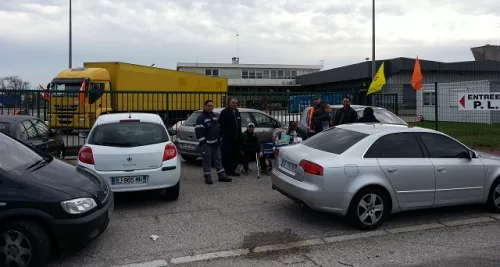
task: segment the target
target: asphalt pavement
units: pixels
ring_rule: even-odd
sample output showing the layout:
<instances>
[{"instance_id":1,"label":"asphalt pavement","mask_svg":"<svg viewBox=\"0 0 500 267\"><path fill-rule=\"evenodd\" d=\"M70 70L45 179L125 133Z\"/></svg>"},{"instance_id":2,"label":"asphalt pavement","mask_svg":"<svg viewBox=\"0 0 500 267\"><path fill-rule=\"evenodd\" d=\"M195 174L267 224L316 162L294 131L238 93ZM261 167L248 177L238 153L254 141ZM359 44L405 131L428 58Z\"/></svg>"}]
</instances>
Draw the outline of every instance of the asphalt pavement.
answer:
<instances>
[{"instance_id":1,"label":"asphalt pavement","mask_svg":"<svg viewBox=\"0 0 500 267\"><path fill-rule=\"evenodd\" d=\"M54 261L51 266L113 266L145 262L151 262L134 266L170 266L178 264L190 266L280 266L313 257L313 261L294 266L372 266L370 261L363 262L363 257L372 257L375 266L395 266L399 263L412 264L430 255L429 260L438 260L440 253L451 258L485 255L494 261L500 258L497 254L490 253L495 248L489 248L480 253L473 249L466 253L466 242L458 243L466 239L480 247L500 245L499 220L481 206L470 206L409 212L394 215L388 219L380 230L389 234L358 241L352 240L345 243L324 242L367 233L352 228L341 218L327 214L321 214L303 208L271 189L270 177L266 176L257 179L254 175L235 177L232 183L220 183L216 181L213 185L203 184L201 163L182 162L181 198L173 202L164 201L160 193L128 193L116 194L115 211L108 229L102 236L79 253ZM259 247L280 244L292 242L296 244L317 245L298 248L308 253L283 254L282 249L267 257L266 249L261 249L263 253L247 253ZM470 231L455 227L454 221L471 218L486 218L487 227L479 233L469 233L462 238L459 231ZM439 225L444 227L413 233L398 233L397 229L419 225ZM433 242L441 242L443 249L433 248ZM243 255L238 257L221 259L221 255ZM447 238L457 232L457 241ZM383 255L387 261L376 259L376 255ZM212 261L197 261L204 258ZM412 257L412 261L403 261ZM424 246L427 241L429 246Z\"/></svg>"}]
</instances>

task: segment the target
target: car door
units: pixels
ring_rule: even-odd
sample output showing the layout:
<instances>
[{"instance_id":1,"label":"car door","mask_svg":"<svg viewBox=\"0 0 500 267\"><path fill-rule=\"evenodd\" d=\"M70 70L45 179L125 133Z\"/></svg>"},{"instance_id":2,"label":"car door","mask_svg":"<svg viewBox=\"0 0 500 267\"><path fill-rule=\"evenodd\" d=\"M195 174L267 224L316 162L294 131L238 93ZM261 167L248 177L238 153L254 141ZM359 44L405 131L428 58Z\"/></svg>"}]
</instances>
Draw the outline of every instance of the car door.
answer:
<instances>
[{"instance_id":1,"label":"car door","mask_svg":"<svg viewBox=\"0 0 500 267\"><path fill-rule=\"evenodd\" d=\"M436 192L435 205L468 203L481 201L485 193L485 180L486 178L484 165L479 158L466 158L469 153L469 149L452 139L444 135L436 133L419 133L418 135L422 141L426 150L428 151L430 161L433 163L435 169L436 183Z\"/></svg>"},{"instance_id":2,"label":"car door","mask_svg":"<svg viewBox=\"0 0 500 267\"><path fill-rule=\"evenodd\" d=\"M271 142L272 140L273 133L275 128L274 127L276 123L276 121L270 117L262 113L257 112L253 112L252 115L255 121L255 127L256 125L255 131L261 143L267 142Z\"/></svg>"},{"instance_id":3,"label":"car door","mask_svg":"<svg viewBox=\"0 0 500 267\"><path fill-rule=\"evenodd\" d=\"M53 156L58 156L58 150L60 149L56 139L54 139L54 136L51 136L50 129L45 123L38 119L33 119L31 121L35 128L42 143L41 146L45 150L43 151Z\"/></svg>"},{"instance_id":4,"label":"car door","mask_svg":"<svg viewBox=\"0 0 500 267\"><path fill-rule=\"evenodd\" d=\"M398 202L401 208L407 209L432 206L434 202L435 184L434 167L429 159L425 157L424 152L413 133L395 133L386 135L378 139L370 148L365 155L365 158L377 158L378 163L395 191Z\"/></svg>"}]
</instances>

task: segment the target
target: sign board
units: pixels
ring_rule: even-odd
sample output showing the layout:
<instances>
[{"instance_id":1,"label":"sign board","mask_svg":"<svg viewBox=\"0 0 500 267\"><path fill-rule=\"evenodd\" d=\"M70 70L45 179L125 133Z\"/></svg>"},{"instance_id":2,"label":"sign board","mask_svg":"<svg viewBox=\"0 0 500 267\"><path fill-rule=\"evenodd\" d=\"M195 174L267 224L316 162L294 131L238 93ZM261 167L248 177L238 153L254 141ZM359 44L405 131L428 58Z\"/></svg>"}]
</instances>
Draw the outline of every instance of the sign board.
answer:
<instances>
[{"instance_id":1,"label":"sign board","mask_svg":"<svg viewBox=\"0 0 500 267\"><path fill-rule=\"evenodd\" d=\"M500 111L500 93L469 93L465 94L458 95L458 110L496 110Z\"/></svg>"}]
</instances>

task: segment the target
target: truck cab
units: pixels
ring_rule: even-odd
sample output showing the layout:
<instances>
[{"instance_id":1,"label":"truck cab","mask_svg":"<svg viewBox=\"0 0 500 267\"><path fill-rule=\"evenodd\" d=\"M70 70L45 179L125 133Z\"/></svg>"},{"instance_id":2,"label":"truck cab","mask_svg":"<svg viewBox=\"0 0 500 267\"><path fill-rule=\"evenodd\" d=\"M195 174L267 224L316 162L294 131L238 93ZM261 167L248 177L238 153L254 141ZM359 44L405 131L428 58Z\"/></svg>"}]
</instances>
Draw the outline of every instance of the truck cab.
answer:
<instances>
[{"instance_id":1,"label":"truck cab","mask_svg":"<svg viewBox=\"0 0 500 267\"><path fill-rule=\"evenodd\" d=\"M110 96L105 92L109 92L111 87L110 80L110 74L106 69L100 68L75 68L65 70L58 74L47 87L51 97L50 106L50 118L49 123L51 128L61 129L66 132L70 132L74 129L89 129L100 114L110 112L112 108ZM81 103L80 96L83 90L84 101Z\"/></svg>"}]
</instances>

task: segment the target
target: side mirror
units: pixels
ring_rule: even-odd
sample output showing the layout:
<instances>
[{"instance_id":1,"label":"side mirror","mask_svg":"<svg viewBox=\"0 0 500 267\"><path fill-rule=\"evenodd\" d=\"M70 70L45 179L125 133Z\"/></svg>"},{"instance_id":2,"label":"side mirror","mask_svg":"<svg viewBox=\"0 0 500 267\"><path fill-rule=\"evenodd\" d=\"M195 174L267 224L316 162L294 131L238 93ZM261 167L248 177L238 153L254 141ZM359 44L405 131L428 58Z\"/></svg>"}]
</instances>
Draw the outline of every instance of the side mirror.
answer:
<instances>
[{"instance_id":1,"label":"side mirror","mask_svg":"<svg viewBox=\"0 0 500 267\"><path fill-rule=\"evenodd\" d=\"M467 151L464 151L460 152L457 156L458 158L467 159L471 159L472 157L471 151L465 152Z\"/></svg>"},{"instance_id":2,"label":"side mirror","mask_svg":"<svg viewBox=\"0 0 500 267\"><path fill-rule=\"evenodd\" d=\"M89 132L90 131L81 131L83 132L79 132L79 137L82 138L88 138Z\"/></svg>"},{"instance_id":3,"label":"side mirror","mask_svg":"<svg viewBox=\"0 0 500 267\"><path fill-rule=\"evenodd\" d=\"M469 157L470 159L477 158L478 158L478 156L474 151L470 150L469 151Z\"/></svg>"},{"instance_id":4,"label":"side mirror","mask_svg":"<svg viewBox=\"0 0 500 267\"><path fill-rule=\"evenodd\" d=\"M169 129L168 130L169 135L174 136L177 134L176 130L175 130L171 128Z\"/></svg>"},{"instance_id":5,"label":"side mirror","mask_svg":"<svg viewBox=\"0 0 500 267\"><path fill-rule=\"evenodd\" d=\"M276 121L275 121L274 121L273 125L274 123L274 128L281 128L281 123Z\"/></svg>"}]
</instances>

